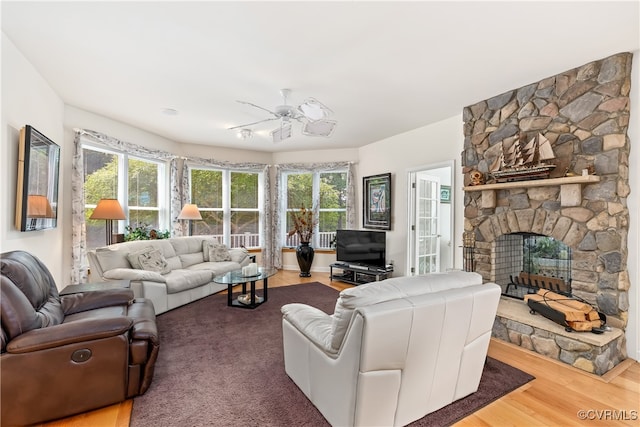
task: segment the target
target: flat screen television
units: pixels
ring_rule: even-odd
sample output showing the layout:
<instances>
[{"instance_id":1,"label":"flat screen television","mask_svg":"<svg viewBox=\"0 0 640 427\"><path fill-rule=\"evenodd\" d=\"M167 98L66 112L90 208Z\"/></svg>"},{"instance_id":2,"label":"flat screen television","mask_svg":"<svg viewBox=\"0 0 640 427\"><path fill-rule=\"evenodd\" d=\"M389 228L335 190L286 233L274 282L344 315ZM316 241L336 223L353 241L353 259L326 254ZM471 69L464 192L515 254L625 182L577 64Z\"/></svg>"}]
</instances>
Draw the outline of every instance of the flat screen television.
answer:
<instances>
[{"instance_id":1,"label":"flat screen television","mask_svg":"<svg viewBox=\"0 0 640 427\"><path fill-rule=\"evenodd\" d=\"M351 264L371 266L381 268L385 268L386 264L386 233L382 231L346 230L337 230L336 235L336 261Z\"/></svg>"}]
</instances>

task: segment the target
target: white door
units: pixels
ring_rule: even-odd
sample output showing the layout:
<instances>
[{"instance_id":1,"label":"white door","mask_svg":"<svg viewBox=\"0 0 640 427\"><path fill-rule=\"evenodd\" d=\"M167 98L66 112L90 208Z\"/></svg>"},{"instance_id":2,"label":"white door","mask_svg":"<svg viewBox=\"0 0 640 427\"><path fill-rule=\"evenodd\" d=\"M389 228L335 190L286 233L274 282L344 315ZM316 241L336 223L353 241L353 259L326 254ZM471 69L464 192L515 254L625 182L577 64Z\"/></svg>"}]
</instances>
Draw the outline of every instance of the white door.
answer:
<instances>
[{"instance_id":1,"label":"white door","mask_svg":"<svg viewBox=\"0 0 640 427\"><path fill-rule=\"evenodd\" d=\"M413 218L411 229L413 248L411 274L416 275L440 271L440 223L439 219L440 203L440 179L435 176L431 176L422 172L414 173L415 179L412 185L415 190L413 194Z\"/></svg>"}]
</instances>

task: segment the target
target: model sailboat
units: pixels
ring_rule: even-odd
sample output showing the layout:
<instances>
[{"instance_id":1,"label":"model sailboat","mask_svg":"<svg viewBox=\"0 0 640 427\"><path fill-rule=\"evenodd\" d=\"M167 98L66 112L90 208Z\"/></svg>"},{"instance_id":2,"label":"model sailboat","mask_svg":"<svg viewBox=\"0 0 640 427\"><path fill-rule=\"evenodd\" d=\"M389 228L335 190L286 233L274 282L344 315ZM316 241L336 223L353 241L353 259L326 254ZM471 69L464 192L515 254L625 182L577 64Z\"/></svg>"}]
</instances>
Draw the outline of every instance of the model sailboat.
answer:
<instances>
[{"instance_id":1,"label":"model sailboat","mask_svg":"<svg viewBox=\"0 0 640 427\"><path fill-rule=\"evenodd\" d=\"M512 145L505 149L504 142L502 142L501 153L492 164L489 173L499 182L516 181L534 179L547 178L556 165L545 162L555 158L555 156L550 141L540 133L531 138L522 146L519 138L516 138Z\"/></svg>"}]
</instances>

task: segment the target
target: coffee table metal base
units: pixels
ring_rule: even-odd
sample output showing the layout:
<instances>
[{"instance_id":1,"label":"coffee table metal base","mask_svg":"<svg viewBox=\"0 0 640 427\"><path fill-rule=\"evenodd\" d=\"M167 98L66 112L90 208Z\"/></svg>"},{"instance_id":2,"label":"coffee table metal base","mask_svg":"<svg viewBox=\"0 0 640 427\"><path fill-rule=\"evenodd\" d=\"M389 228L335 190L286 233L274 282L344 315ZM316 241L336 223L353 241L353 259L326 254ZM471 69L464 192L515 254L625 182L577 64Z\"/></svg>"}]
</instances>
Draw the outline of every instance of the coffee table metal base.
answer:
<instances>
[{"instance_id":1,"label":"coffee table metal base","mask_svg":"<svg viewBox=\"0 0 640 427\"><path fill-rule=\"evenodd\" d=\"M250 309L254 309L268 300L268 277L262 278L263 283L262 290L263 296L256 295L256 280L250 281L250 301L246 304L239 301L237 297L235 299L232 292L233 291L233 287L238 285L238 283L235 284L231 283L228 284L228 292L227 305L229 306ZM247 295L247 281L242 284L242 295Z\"/></svg>"}]
</instances>

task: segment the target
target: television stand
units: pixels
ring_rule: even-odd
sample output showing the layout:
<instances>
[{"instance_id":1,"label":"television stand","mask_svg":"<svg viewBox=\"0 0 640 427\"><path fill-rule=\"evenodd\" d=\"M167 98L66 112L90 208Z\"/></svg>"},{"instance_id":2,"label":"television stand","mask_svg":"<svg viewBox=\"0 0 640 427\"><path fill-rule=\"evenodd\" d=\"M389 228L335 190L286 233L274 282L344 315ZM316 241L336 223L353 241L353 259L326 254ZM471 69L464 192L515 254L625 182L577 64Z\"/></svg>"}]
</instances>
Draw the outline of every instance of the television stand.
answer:
<instances>
[{"instance_id":1,"label":"television stand","mask_svg":"<svg viewBox=\"0 0 640 427\"><path fill-rule=\"evenodd\" d=\"M356 285L364 284L376 281L380 281L388 278L393 270L392 266L386 269L372 266L368 266L360 264L336 263L332 263L330 266L330 281L336 280ZM342 271L340 272L334 273L334 268Z\"/></svg>"}]
</instances>

